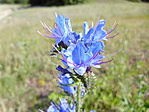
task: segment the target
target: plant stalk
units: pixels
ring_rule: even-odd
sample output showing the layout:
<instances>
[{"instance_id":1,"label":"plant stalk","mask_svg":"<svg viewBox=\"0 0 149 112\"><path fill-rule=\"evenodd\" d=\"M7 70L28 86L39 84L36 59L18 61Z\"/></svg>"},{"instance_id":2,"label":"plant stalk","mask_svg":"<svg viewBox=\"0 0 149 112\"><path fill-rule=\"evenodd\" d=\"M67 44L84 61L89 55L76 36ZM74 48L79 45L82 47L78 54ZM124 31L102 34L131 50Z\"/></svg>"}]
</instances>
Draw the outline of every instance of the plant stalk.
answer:
<instances>
[{"instance_id":1,"label":"plant stalk","mask_svg":"<svg viewBox=\"0 0 149 112\"><path fill-rule=\"evenodd\" d=\"M77 101L76 112L81 112L81 83L78 84L77 95Z\"/></svg>"}]
</instances>

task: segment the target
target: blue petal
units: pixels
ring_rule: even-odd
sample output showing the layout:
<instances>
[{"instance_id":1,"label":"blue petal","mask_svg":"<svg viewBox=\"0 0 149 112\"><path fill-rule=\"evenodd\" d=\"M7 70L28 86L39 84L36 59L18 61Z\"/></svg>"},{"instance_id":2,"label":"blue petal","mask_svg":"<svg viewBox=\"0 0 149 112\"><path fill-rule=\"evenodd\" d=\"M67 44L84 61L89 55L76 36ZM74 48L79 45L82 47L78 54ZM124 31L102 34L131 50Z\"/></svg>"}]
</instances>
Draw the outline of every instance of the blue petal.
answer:
<instances>
[{"instance_id":1,"label":"blue petal","mask_svg":"<svg viewBox=\"0 0 149 112\"><path fill-rule=\"evenodd\" d=\"M92 52L93 55L98 53L102 51L103 51L104 47L104 43L101 41L97 41L93 43L89 48L88 52Z\"/></svg>"},{"instance_id":2,"label":"blue petal","mask_svg":"<svg viewBox=\"0 0 149 112\"><path fill-rule=\"evenodd\" d=\"M77 72L75 73L78 73L79 75L83 75L86 71L86 68L88 67L81 67L73 69Z\"/></svg>"},{"instance_id":3,"label":"blue petal","mask_svg":"<svg viewBox=\"0 0 149 112\"><path fill-rule=\"evenodd\" d=\"M47 110L47 112L59 112L59 111L53 104L52 102L51 104Z\"/></svg>"},{"instance_id":4,"label":"blue petal","mask_svg":"<svg viewBox=\"0 0 149 112\"><path fill-rule=\"evenodd\" d=\"M61 100L60 98L60 104L61 110L66 110L67 107L68 109L68 104L66 99L62 98Z\"/></svg>"},{"instance_id":5,"label":"blue petal","mask_svg":"<svg viewBox=\"0 0 149 112\"><path fill-rule=\"evenodd\" d=\"M68 48L66 49L68 50L62 49L62 54L66 55L64 56L68 56L72 55L72 53L74 49L76 46L75 44L70 44Z\"/></svg>"},{"instance_id":6,"label":"blue petal","mask_svg":"<svg viewBox=\"0 0 149 112\"><path fill-rule=\"evenodd\" d=\"M96 31L96 34L95 32L93 40L107 40L106 37L107 32L104 30L98 30L100 31Z\"/></svg>"},{"instance_id":7,"label":"blue petal","mask_svg":"<svg viewBox=\"0 0 149 112\"><path fill-rule=\"evenodd\" d=\"M60 39L56 39L56 45L58 45L58 43L62 40Z\"/></svg>"},{"instance_id":8,"label":"blue petal","mask_svg":"<svg viewBox=\"0 0 149 112\"><path fill-rule=\"evenodd\" d=\"M67 62L65 60L61 60L62 62L65 66L69 67Z\"/></svg>"},{"instance_id":9,"label":"blue petal","mask_svg":"<svg viewBox=\"0 0 149 112\"><path fill-rule=\"evenodd\" d=\"M86 35L89 30L89 27L87 22L84 22L84 35Z\"/></svg>"},{"instance_id":10,"label":"blue petal","mask_svg":"<svg viewBox=\"0 0 149 112\"><path fill-rule=\"evenodd\" d=\"M99 24L95 27L92 27L88 32L87 34L86 32L86 34L83 38L86 44L91 43L91 42L97 40L95 41L100 40L106 40L105 35L106 37L107 32L105 30L101 29L105 26L106 22L105 20L100 20Z\"/></svg>"},{"instance_id":11,"label":"blue petal","mask_svg":"<svg viewBox=\"0 0 149 112\"><path fill-rule=\"evenodd\" d=\"M97 26L97 29L100 29L105 26L106 22L105 20L100 20Z\"/></svg>"},{"instance_id":12,"label":"blue petal","mask_svg":"<svg viewBox=\"0 0 149 112\"><path fill-rule=\"evenodd\" d=\"M72 59L72 55L70 56L68 56L67 60L67 64L69 68L74 68L75 66L75 64Z\"/></svg>"},{"instance_id":13,"label":"blue petal","mask_svg":"<svg viewBox=\"0 0 149 112\"><path fill-rule=\"evenodd\" d=\"M69 104L71 105L68 104L66 99L62 98L64 99L60 99L60 105L56 105L58 106L60 110L57 109L53 103L50 104L52 105L48 108L47 112L75 112L76 110L75 109L75 105Z\"/></svg>"},{"instance_id":14,"label":"blue petal","mask_svg":"<svg viewBox=\"0 0 149 112\"><path fill-rule=\"evenodd\" d=\"M64 85L68 85L73 83L74 82L71 77L70 74L66 73L68 74L66 74L63 76L61 76L62 80Z\"/></svg>"},{"instance_id":15,"label":"blue petal","mask_svg":"<svg viewBox=\"0 0 149 112\"><path fill-rule=\"evenodd\" d=\"M73 51L72 54L72 59L74 63L78 65L82 63L81 61L83 58L84 53L86 52L86 48L82 42L80 42L80 44L79 42Z\"/></svg>"},{"instance_id":16,"label":"blue petal","mask_svg":"<svg viewBox=\"0 0 149 112\"><path fill-rule=\"evenodd\" d=\"M57 70L62 72L65 71L69 71L65 69L59 65L57 66L59 67L56 67Z\"/></svg>"},{"instance_id":17,"label":"blue petal","mask_svg":"<svg viewBox=\"0 0 149 112\"><path fill-rule=\"evenodd\" d=\"M71 86L72 87L66 86L61 87L63 90L68 92L69 93L73 95L77 92L76 91L75 87Z\"/></svg>"},{"instance_id":18,"label":"blue petal","mask_svg":"<svg viewBox=\"0 0 149 112\"><path fill-rule=\"evenodd\" d=\"M70 19L68 18L66 18L65 21L66 26L69 32L72 32L72 27L71 26Z\"/></svg>"},{"instance_id":19,"label":"blue petal","mask_svg":"<svg viewBox=\"0 0 149 112\"><path fill-rule=\"evenodd\" d=\"M59 33L62 35L64 35L66 33L67 29L65 25L65 20L64 16L58 15L57 14L56 23L56 24L58 28Z\"/></svg>"},{"instance_id":20,"label":"blue petal","mask_svg":"<svg viewBox=\"0 0 149 112\"><path fill-rule=\"evenodd\" d=\"M90 112L95 112L95 110L91 110Z\"/></svg>"},{"instance_id":21,"label":"blue petal","mask_svg":"<svg viewBox=\"0 0 149 112\"><path fill-rule=\"evenodd\" d=\"M82 60L81 66L86 66L86 67L90 66L92 55L93 57L92 53L84 53Z\"/></svg>"},{"instance_id":22,"label":"blue petal","mask_svg":"<svg viewBox=\"0 0 149 112\"><path fill-rule=\"evenodd\" d=\"M94 36L93 40L107 40L103 37L105 37L107 33L105 30L101 29L105 26L106 22L105 20L100 20L100 21L95 30Z\"/></svg>"},{"instance_id":23,"label":"blue petal","mask_svg":"<svg viewBox=\"0 0 149 112\"><path fill-rule=\"evenodd\" d=\"M87 34L83 37L81 38L85 40L84 41L87 45L87 43L91 43L92 41L92 35L94 31L94 27L90 29Z\"/></svg>"},{"instance_id":24,"label":"blue petal","mask_svg":"<svg viewBox=\"0 0 149 112\"><path fill-rule=\"evenodd\" d=\"M65 85L69 85L74 83L74 82L69 73L64 74L63 71L60 75L60 81L57 83L63 86L60 88L64 89L63 90L68 92L69 93L74 95L76 92L76 87L74 86L64 86Z\"/></svg>"},{"instance_id":25,"label":"blue petal","mask_svg":"<svg viewBox=\"0 0 149 112\"><path fill-rule=\"evenodd\" d=\"M106 21L104 20L100 20L99 23L101 27L104 27L106 23Z\"/></svg>"},{"instance_id":26,"label":"blue petal","mask_svg":"<svg viewBox=\"0 0 149 112\"><path fill-rule=\"evenodd\" d=\"M72 42L75 44L76 44L77 40L81 39L80 35L75 32L72 32L72 33L75 38L76 39Z\"/></svg>"}]
</instances>

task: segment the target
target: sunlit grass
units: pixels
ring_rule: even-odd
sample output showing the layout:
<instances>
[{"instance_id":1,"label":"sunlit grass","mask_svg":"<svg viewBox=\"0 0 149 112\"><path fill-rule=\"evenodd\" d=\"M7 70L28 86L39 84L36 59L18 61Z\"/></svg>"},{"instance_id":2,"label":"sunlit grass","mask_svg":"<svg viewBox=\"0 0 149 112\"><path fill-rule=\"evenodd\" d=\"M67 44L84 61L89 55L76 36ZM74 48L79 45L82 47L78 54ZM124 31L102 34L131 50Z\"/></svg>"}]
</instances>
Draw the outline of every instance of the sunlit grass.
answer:
<instances>
[{"instance_id":1,"label":"sunlit grass","mask_svg":"<svg viewBox=\"0 0 149 112\"><path fill-rule=\"evenodd\" d=\"M84 107L87 111L94 109L98 112L107 111L111 112L115 111L122 112L131 112L148 111L149 104L149 100L147 95L149 90L148 86L149 84L149 68L148 70L149 56L149 36L148 32L149 26L149 4L141 3L133 3L124 1L122 2L96 2L93 4L78 5L74 6L56 7L29 7L14 12L1 21L0 19L0 91L0 111L5 112L16 112L14 111L22 112L37 111L38 108L42 108L46 109L50 103L51 98L57 99L60 91L56 84L56 80L58 72L55 69L56 66L50 63L49 60L57 64L61 63L55 58L49 58L49 52L51 49L51 45L54 41L41 36L36 32L37 28L40 32L44 32L40 23L39 20L41 20L50 26L54 27L55 18L54 13L56 12L70 18L74 30L78 32L82 32L83 21L87 21L91 25L93 20L95 25L98 17L100 14L100 19L106 19L107 23L105 29L109 29L115 21L119 24L118 27L114 33L121 32L118 36L105 42L106 46L105 55L109 55L121 49L123 50L108 59L115 58L115 60L107 64L102 65L102 69L93 69L98 77L97 88L94 92L90 94L89 99L86 98ZM57 94L50 94L57 91Z\"/></svg>"}]
</instances>

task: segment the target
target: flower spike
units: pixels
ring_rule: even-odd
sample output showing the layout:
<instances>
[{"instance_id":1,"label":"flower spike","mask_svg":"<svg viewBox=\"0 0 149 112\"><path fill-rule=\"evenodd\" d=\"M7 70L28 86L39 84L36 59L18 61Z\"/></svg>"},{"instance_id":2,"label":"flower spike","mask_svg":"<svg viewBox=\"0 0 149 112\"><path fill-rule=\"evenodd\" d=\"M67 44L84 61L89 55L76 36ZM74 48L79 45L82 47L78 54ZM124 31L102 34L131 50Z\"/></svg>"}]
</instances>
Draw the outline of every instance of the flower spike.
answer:
<instances>
[{"instance_id":1,"label":"flower spike","mask_svg":"<svg viewBox=\"0 0 149 112\"><path fill-rule=\"evenodd\" d=\"M76 112L86 111L81 107L83 100L83 98L86 93L92 89L95 84L93 84L96 80L95 74L91 71L91 67L101 68L100 67L100 65L106 63L110 62L114 60L114 58L107 61L104 61L104 59L112 56L118 53L121 49L115 53L112 54L108 56L104 56L104 50L105 46L104 41L108 39L113 38L119 34L119 32L112 36L108 36L117 28L118 24L114 23L110 29L109 30L109 31L103 29L106 23L105 19L99 20L100 16L99 15L98 20L95 26L94 27L92 22L92 28L89 28L88 22L84 22L83 29L83 33L78 33L78 34L74 31L73 31L70 23L70 19L60 15L55 12L56 20L53 29L40 20L41 26L42 24L44 31L45 29L46 34L44 34L37 30L38 33L43 36L48 38L52 38L56 40L55 44L52 44L52 51L51 49L52 54L50 55L54 56L60 53L61 59L59 59L65 66L64 68L61 66L54 63L50 61L50 63L56 66L56 71L57 69L60 73L58 77L56 77L57 80L60 88L63 89L66 94L72 98L67 102L67 100L65 99L60 99L60 103L58 104L53 101L52 101L50 106L49 107L46 112ZM40 112L45 112L43 111L39 109ZM96 112L93 110L89 111L92 112ZM70 102L72 103L67 103Z\"/></svg>"}]
</instances>

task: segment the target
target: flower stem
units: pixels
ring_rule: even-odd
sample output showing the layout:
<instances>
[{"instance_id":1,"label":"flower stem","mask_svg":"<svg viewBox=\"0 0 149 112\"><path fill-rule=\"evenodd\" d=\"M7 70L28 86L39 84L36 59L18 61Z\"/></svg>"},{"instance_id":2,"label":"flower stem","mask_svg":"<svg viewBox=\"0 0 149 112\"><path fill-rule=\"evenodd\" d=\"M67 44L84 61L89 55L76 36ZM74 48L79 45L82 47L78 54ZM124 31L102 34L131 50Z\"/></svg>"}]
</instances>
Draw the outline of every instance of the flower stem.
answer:
<instances>
[{"instance_id":1,"label":"flower stem","mask_svg":"<svg viewBox=\"0 0 149 112\"><path fill-rule=\"evenodd\" d=\"M81 112L81 83L78 84L77 95L77 105L76 112Z\"/></svg>"}]
</instances>

